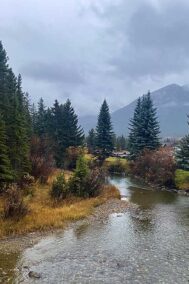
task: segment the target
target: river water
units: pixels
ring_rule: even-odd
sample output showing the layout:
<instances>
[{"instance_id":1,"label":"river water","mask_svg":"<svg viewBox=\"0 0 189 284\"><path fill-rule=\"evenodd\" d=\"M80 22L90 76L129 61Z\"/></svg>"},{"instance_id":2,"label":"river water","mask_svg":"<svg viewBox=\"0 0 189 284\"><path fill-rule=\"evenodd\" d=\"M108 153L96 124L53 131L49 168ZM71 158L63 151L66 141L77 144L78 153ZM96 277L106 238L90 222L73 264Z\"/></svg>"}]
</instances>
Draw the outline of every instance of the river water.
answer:
<instances>
[{"instance_id":1,"label":"river water","mask_svg":"<svg viewBox=\"0 0 189 284\"><path fill-rule=\"evenodd\" d=\"M21 267L21 271L17 276L14 283L83 283L105 283L109 284L124 283L147 283L151 284L160 283L189 283L189 198L165 191L154 191L128 178L114 177L109 181L118 187L122 196L138 206L138 210L128 210L123 214L111 214L107 222L89 225L85 222L81 222L75 227L71 228L64 232L47 237L42 240L35 246L24 251L18 262ZM28 266L30 270L41 273L41 280L28 279Z\"/></svg>"}]
</instances>

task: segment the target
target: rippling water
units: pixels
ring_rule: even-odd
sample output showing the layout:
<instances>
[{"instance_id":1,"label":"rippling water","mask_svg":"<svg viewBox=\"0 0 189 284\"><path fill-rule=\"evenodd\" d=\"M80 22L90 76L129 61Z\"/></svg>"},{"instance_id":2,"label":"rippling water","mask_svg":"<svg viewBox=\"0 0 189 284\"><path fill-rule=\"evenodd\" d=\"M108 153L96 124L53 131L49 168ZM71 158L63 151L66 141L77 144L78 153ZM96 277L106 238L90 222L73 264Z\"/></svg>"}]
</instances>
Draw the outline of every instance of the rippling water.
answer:
<instances>
[{"instance_id":1,"label":"rippling water","mask_svg":"<svg viewBox=\"0 0 189 284\"><path fill-rule=\"evenodd\" d=\"M21 273L14 282L19 283L53 283L105 283L109 284L122 283L180 283L189 283L189 198L168 192L153 191L126 178L113 177L110 181L119 188L122 195L139 206L139 210L135 211L129 211L123 214L113 214L109 216L108 222L104 223L88 225L84 222L79 222L77 226L62 233L57 234L42 240L32 248L26 250L22 255L19 263L22 267ZM32 270L41 274L42 279L36 280L28 279L28 270L27 266Z\"/></svg>"}]
</instances>

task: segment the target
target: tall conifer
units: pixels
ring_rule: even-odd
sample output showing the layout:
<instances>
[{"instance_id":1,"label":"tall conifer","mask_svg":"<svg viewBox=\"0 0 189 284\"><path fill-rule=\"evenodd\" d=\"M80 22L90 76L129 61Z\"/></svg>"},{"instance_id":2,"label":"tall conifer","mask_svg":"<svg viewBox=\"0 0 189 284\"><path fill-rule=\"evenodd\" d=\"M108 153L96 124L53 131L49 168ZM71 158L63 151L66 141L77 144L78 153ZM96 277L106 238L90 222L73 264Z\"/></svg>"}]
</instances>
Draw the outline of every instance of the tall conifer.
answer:
<instances>
[{"instance_id":1,"label":"tall conifer","mask_svg":"<svg viewBox=\"0 0 189 284\"><path fill-rule=\"evenodd\" d=\"M0 188L2 184L3 183L10 182L14 179L13 178L10 161L8 155L8 149L6 145L6 140L5 125L1 114L0 116ZM0 189L1 191L1 187Z\"/></svg>"},{"instance_id":2,"label":"tall conifer","mask_svg":"<svg viewBox=\"0 0 189 284\"><path fill-rule=\"evenodd\" d=\"M139 97L134 113L134 115L130 122L129 146L130 154L130 158L134 158L141 153L144 149L148 149L152 150L156 149L160 146L159 135L160 131L156 113L156 107L155 109L149 92L148 94L143 96L141 100Z\"/></svg>"},{"instance_id":3,"label":"tall conifer","mask_svg":"<svg viewBox=\"0 0 189 284\"><path fill-rule=\"evenodd\" d=\"M97 134L96 137L96 143L97 149L99 153L99 156L102 160L109 156L112 152L114 148L113 137L114 139L113 129L111 121L111 117L109 112L109 108L107 103L105 99L103 103L104 104L102 104L98 118L98 121L96 129Z\"/></svg>"}]
</instances>

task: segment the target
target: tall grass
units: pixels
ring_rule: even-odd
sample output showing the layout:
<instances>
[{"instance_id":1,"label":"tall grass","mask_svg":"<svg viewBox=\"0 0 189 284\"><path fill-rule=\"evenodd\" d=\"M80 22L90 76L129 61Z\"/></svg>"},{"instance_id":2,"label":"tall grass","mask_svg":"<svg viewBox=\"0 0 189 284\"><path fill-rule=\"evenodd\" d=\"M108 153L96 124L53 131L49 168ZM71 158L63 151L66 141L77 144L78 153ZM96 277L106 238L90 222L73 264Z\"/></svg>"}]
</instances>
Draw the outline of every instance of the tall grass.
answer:
<instances>
[{"instance_id":1,"label":"tall grass","mask_svg":"<svg viewBox=\"0 0 189 284\"><path fill-rule=\"evenodd\" d=\"M3 203L4 201L2 197L0 199L0 239L6 236L23 234L35 231L53 230L59 228L64 228L68 222L84 218L90 214L91 214L94 208L105 202L110 198L119 198L119 191L113 186L105 186L103 187L99 196L94 198L83 199L74 197L66 199L63 202L56 204L50 197L49 193L50 187L54 179L57 174L57 171L54 176L51 176L49 180L47 185L43 185L36 183L34 187L33 194L25 197L24 200L28 206L29 212L26 216L17 221L9 219L7 220L3 218ZM66 177L70 176L70 172L66 172Z\"/></svg>"}]
</instances>

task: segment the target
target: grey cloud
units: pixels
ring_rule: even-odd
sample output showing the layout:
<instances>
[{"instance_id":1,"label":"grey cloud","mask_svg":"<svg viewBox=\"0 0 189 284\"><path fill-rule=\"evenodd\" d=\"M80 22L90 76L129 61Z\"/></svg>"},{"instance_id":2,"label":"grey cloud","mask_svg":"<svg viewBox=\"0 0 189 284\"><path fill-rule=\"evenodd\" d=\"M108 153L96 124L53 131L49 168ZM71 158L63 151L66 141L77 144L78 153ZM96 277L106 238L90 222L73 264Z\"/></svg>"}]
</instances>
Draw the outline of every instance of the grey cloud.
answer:
<instances>
[{"instance_id":1,"label":"grey cloud","mask_svg":"<svg viewBox=\"0 0 189 284\"><path fill-rule=\"evenodd\" d=\"M0 37L2 41L10 59L10 64L16 73L22 73L24 89L29 91L32 101L38 100L40 96L44 94L44 98L47 105L51 105L54 99L64 100L69 96L77 110L81 114L97 112L104 97L109 101L111 111L130 102L138 96L149 89L153 90L169 83L177 83L181 85L188 83L189 73L189 39L187 35L189 28L189 5L188 0L79 0L62 1L58 0L46 0L45 2L36 0L7 0L1 2L0 19Z\"/></svg>"},{"instance_id":2,"label":"grey cloud","mask_svg":"<svg viewBox=\"0 0 189 284\"><path fill-rule=\"evenodd\" d=\"M110 60L110 64L116 67L118 76L126 76L131 77L134 81L141 77L148 76L162 76L171 73L176 73L184 71L189 68L189 39L187 35L189 28L189 23L188 19L189 13L189 6L186 2L181 5L178 1L174 4L171 2L163 3L161 0L160 9L150 4L140 5L131 18L128 25L122 24L119 21L119 26L116 26L118 32L122 33L123 39L123 43L122 48L119 54ZM111 27L115 30L115 26Z\"/></svg>"},{"instance_id":3,"label":"grey cloud","mask_svg":"<svg viewBox=\"0 0 189 284\"><path fill-rule=\"evenodd\" d=\"M85 80L84 79L84 74L82 74L81 70L80 70L70 62L70 65L62 63L62 65L60 65L56 63L36 62L28 62L30 63L20 68L20 72L25 74L25 76L29 77L34 80L38 81L39 80L46 81L51 83L70 84L77 85L84 84Z\"/></svg>"}]
</instances>

